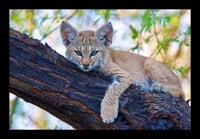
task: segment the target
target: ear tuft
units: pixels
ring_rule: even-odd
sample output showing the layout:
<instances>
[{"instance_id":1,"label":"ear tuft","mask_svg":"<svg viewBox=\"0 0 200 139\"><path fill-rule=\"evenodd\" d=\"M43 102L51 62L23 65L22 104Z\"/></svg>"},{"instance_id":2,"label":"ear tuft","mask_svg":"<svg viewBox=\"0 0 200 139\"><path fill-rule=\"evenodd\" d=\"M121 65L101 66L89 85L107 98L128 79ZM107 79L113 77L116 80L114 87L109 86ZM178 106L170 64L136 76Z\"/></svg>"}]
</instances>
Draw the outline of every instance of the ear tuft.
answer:
<instances>
[{"instance_id":1,"label":"ear tuft","mask_svg":"<svg viewBox=\"0 0 200 139\"><path fill-rule=\"evenodd\" d=\"M109 47L112 43L113 32L113 28L111 22L109 22L107 23L100 28L96 31L97 38L104 46Z\"/></svg>"},{"instance_id":2,"label":"ear tuft","mask_svg":"<svg viewBox=\"0 0 200 139\"><path fill-rule=\"evenodd\" d=\"M63 42L66 47L71 43L74 41L75 41L77 34L78 34L75 28L70 25L70 24L63 21L62 20L60 31Z\"/></svg>"}]
</instances>

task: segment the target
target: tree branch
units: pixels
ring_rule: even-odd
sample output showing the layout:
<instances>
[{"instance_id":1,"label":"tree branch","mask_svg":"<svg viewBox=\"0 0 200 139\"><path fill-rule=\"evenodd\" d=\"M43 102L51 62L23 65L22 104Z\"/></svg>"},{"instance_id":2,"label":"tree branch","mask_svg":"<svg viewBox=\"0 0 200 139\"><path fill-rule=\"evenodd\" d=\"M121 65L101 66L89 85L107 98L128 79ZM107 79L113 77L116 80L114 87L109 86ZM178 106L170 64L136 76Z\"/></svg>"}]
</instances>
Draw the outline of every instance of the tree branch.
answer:
<instances>
[{"instance_id":1,"label":"tree branch","mask_svg":"<svg viewBox=\"0 0 200 139\"><path fill-rule=\"evenodd\" d=\"M152 11L152 17L154 22L153 25L153 32L157 42L157 44L156 48L150 56L151 57L155 54L156 54L155 57L156 57L159 53L164 61L164 57L161 51L163 49L161 45L160 47L161 43L160 40L159 40L157 31L156 30L156 25L155 23L156 19L155 14L152 9L151 13Z\"/></svg>"},{"instance_id":2,"label":"tree branch","mask_svg":"<svg viewBox=\"0 0 200 139\"><path fill-rule=\"evenodd\" d=\"M182 98L177 98L165 93L159 93L139 92L137 86L131 85L123 94L120 98L119 117L111 124L104 124L100 117L100 104L107 89L111 83L111 79L98 72L93 71L86 73L81 71L75 66L69 62L62 56L58 54L46 44L45 45L41 44L39 40L29 38L28 36L20 33L10 28L10 36L9 40L10 44L9 51L9 75L10 75L9 79L10 83L9 87L9 91L29 102L38 106L51 113L62 120L68 123L77 129L123 129L121 130L130 129L190 129L190 108Z\"/></svg>"}]
</instances>

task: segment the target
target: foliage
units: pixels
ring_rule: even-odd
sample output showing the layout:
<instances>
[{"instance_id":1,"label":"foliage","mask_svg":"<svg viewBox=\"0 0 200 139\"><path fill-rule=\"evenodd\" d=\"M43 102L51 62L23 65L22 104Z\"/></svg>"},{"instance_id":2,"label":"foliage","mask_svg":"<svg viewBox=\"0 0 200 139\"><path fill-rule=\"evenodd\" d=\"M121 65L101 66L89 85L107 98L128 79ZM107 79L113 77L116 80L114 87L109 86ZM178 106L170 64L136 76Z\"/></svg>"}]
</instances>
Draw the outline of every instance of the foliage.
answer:
<instances>
[{"instance_id":1,"label":"foliage","mask_svg":"<svg viewBox=\"0 0 200 139\"><path fill-rule=\"evenodd\" d=\"M148 43L152 41L156 41L156 47L150 56L156 58L158 55L162 57L162 61L168 61L170 67L182 74L185 74L185 72L189 72L189 70L183 70L184 66L179 67L175 65L176 60L181 59L184 53L181 49L181 47L190 46L190 35L191 29L189 25L187 29L185 32L181 32L177 29L179 29L180 20L181 16L187 11L177 11L173 13L169 14L164 14L163 12L162 14L160 10L146 10L142 16L141 19L141 26L137 29L130 25L130 28L132 32L132 38L138 40L137 45L130 49L133 51L139 48L144 44L142 43ZM177 54L172 57L169 56L169 52L168 50L171 44L171 42L177 43L179 46L180 51L178 49ZM145 36L141 42L141 39L142 35ZM190 63L189 63L184 67L189 67ZM190 59L189 56L188 59Z\"/></svg>"}]
</instances>

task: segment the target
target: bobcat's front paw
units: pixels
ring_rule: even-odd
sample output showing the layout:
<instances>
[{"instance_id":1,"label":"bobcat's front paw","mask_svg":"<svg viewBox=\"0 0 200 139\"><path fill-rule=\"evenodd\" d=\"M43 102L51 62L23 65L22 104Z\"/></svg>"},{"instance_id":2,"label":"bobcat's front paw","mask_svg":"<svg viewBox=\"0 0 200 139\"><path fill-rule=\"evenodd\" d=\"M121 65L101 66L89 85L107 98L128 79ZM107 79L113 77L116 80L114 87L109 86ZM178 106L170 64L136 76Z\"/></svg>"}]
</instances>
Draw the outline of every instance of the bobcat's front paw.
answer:
<instances>
[{"instance_id":1,"label":"bobcat's front paw","mask_svg":"<svg viewBox=\"0 0 200 139\"><path fill-rule=\"evenodd\" d=\"M104 98L103 101L101 103L101 117L104 123L110 123L114 122L114 120L118 115L118 107L119 103L118 105L118 100L114 103L110 104L109 102L108 104Z\"/></svg>"}]
</instances>

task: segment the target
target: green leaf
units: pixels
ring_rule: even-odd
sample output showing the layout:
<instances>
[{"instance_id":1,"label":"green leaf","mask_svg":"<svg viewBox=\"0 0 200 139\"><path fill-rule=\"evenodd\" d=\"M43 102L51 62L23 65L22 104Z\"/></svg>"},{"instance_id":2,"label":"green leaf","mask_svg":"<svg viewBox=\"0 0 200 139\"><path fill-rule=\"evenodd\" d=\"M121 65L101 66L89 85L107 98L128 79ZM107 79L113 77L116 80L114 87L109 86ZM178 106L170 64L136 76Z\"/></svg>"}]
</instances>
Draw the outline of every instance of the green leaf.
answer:
<instances>
[{"instance_id":1,"label":"green leaf","mask_svg":"<svg viewBox=\"0 0 200 139\"><path fill-rule=\"evenodd\" d=\"M137 45L135 47L131 48L131 51L134 51L139 48L139 44L137 42Z\"/></svg>"},{"instance_id":2,"label":"green leaf","mask_svg":"<svg viewBox=\"0 0 200 139\"><path fill-rule=\"evenodd\" d=\"M182 74L185 70L185 68L184 67L180 67L176 70Z\"/></svg>"},{"instance_id":3,"label":"green leaf","mask_svg":"<svg viewBox=\"0 0 200 139\"><path fill-rule=\"evenodd\" d=\"M186 32L183 33L186 35L190 35L191 33L191 28L189 26L186 31Z\"/></svg>"},{"instance_id":4,"label":"green leaf","mask_svg":"<svg viewBox=\"0 0 200 139\"><path fill-rule=\"evenodd\" d=\"M107 21L108 21L112 13L111 14L112 10L95 10L98 14L102 15L103 18Z\"/></svg>"},{"instance_id":5,"label":"green leaf","mask_svg":"<svg viewBox=\"0 0 200 139\"><path fill-rule=\"evenodd\" d=\"M80 19L83 15L84 13L84 11L83 10L77 10L76 12L76 16L77 14Z\"/></svg>"},{"instance_id":6,"label":"green leaf","mask_svg":"<svg viewBox=\"0 0 200 139\"><path fill-rule=\"evenodd\" d=\"M49 15L47 14L49 13L45 13L45 14L41 20L40 23L41 24L46 20L47 20Z\"/></svg>"},{"instance_id":7,"label":"green leaf","mask_svg":"<svg viewBox=\"0 0 200 139\"><path fill-rule=\"evenodd\" d=\"M170 16L166 16L165 19L166 22L169 23L171 18Z\"/></svg>"},{"instance_id":8,"label":"green leaf","mask_svg":"<svg viewBox=\"0 0 200 139\"><path fill-rule=\"evenodd\" d=\"M145 42L148 43L149 43L150 40L153 35L150 36L144 39Z\"/></svg>"},{"instance_id":9,"label":"green leaf","mask_svg":"<svg viewBox=\"0 0 200 139\"><path fill-rule=\"evenodd\" d=\"M11 15L11 21L12 21L19 25L23 23L24 22L21 17L21 12L19 11L13 11L13 13Z\"/></svg>"},{"instance_id":10,"label":"green leaf","mask_svg":"<svg viewBox=\"0 0 200 139\"><path fill-rule=\"evenodd\" d=\"M138 31L131 25L129 25L130 28L132 32L132 36L130 36L134 39L138 37Z\"/></svg>"},{"instance_id":11,"label":"green leaf","mask_svg":"<svg viewBox=\"0 0 200 139\"><path fill-rule=\"evenodd\" d=\"M171 39L170 42L179 42L179 40L177 39Z\"/></svg>"},{"instance_id":12,"label":"green leaf","mask_svg":"<svg viewBox=\"0 0 200 139\"><path fill-rule=\"evenodd\" d=\"M110 10L106 10L104 16L104 17L107 22L110 16Z\"/></svg>"},{"instance_id":13,"label":"green leaf","mask_svg":"<svg viewBox=\"0 0 200 139\"><path fill-rule=\"evenodd\" d=\"M151 10L147 10L142 17L142 31L144 28L145 31L149 31L151 27L153 24L154 23L156 22L154 21L152 15L152 11Z\"/></svg>"},{"instance_id":14,"label":"green leaf","mask_svg":"<svg viewBox=\"0 0 200 139\"><path fill-rule=\"evenodd\" d=\"M190 43L186 42L184 42L184 46L185 44L188 48L190 45Z\"/></svg>"},{"instance_id":15,"label":"green leaf","mask_svg":"<svg viewBox=\"0 0 200 139\"><path fill-rule=\"evenodd\" d=\"M157 48L156 54L159 54L161 51L161 47L160 49L161 45L159 43L157 46L158 50Z\"/></svg>"},{"instance_id":16,"label":"green leaf","mask_svg":"<svg viewBox=\"0 0 200 139\"><path fill-rule=\"evenodd\" d=\"M166 27L166 24L170 22L170 17L168 16L165 17L159 16L157 18L156 16L157 21L163 26Z\"/></svg>"},{"instance_id":17,"label":"green leaf","mask_svg":"<svg viewBox=\"0 0 200 139\"><path fill-rule=\"evenodd\" d=\"M161 50L163 50L165 54L167 52L168 48L168 42L170 41L168 37L167 36L166 34L159 43L157 47L159 48L159 52L158 50L159 54Z\"/></svg>"}]
</instances>

